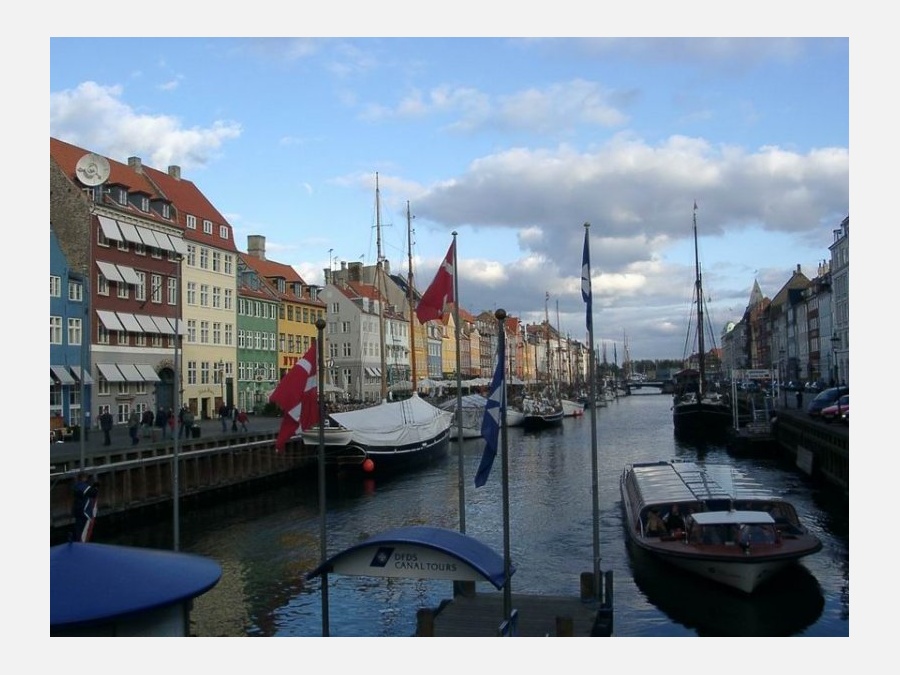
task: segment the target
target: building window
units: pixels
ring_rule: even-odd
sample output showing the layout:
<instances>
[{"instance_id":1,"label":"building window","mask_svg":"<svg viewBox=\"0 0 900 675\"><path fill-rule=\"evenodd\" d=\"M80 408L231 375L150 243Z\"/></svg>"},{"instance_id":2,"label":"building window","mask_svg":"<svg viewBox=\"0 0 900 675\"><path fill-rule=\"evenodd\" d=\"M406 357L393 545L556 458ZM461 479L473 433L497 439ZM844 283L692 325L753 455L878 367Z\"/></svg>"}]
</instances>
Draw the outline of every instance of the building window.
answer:
<instances>
[{"instance_id":1,"label":"building window","mask_svg":"<svg viewBox=\"0 0 900 675\"><path fill-rule=\"evenodd\" d=\"M229 239L228 228L227 226L221 225L220 224L219 231L219 235L221 239L227 240Z\"/></svg>"},{"instance_id":2,"label":"building window","mask_svg":"<svg viewBox=\"0 0 900 675\"><path fill-rule=\"evenodd\" d=\"M62 317L58 316L50 316L50 344L62 344Z\"/></svg>"},{"instance_id":3,"label":"building window","mask_svg":"<svg viewBox=\"0 0 900 675\"><path fill-rule=\"evenodd\" d=\"M209 250L204 247L200 247L200 261L199 265L201 269L209 269Z\"/></svg>"},{"instance_id":4,"label":"building window","mask_svg":"<svg viewBox=\"0 0 900 675\"><path fill-rule=\"evenodd\" d=\"M196 282L187 282L187 303L190 305L197 305L196 292Z\"/></svg>"},{"instance_id":5,"label":"building window","mask_svg":"<svg viewBox=\"0 0 900 675\"><path fill-rule=\"evenodd\" d=\"M173 306L177 304L177 278L170 277L168 280L168 285L167 300L168 304Z\"/></svg>"},{"instance_id":6,"label":"building window","mask_svg":"<svg viewBox=\"0 0 900 675\"><path fill-rule=\"evenodd\" d=\"M245 336L244 331L243 329L239 329L238 334L238 348L242 349L245 348Z\"/></svg>"},{"instance_id":7,"label":"building window","mask_svg":"<svg viewBox=\"0 0 900 675\"><path fill-rule=\"evenodd\" d=\"M200 305L204 307L209 306L209 286L205 284L201 284L200 289Z\"/></svg>"},{"instance_id":8,"label":"building window","mask_svg":"<svg viewBox=\"0 0 900 675\"><path fill-rule=\"evenodd\" d=\"M197 385L197 365L195 361L189 361L187 365L187 383L190 385Z\"/></svg>"},{"instance_id":9,"label":"building window","mask_svg":"<svg viewBox=\"0 0 900 675\"><path fill-rule=\"evenodd\" d=\"M97 383L97 391L98 395L104 396L108 396L110 394L109 383L101 374L96 381Z\"/></svg>"},{"instance_id":10,"label":"building window","mask_svg":"<svg viewBox=\"0 0 900 675\"><path fill-rule=\"evenodd\" d=\"M162 250L156 247L151 247L151 257L158 260L162 258Z\"/></svg>"},{"instance_id":11,"label":"building window","mask_svg":"<svg viewBox=\"0 0 900 675\"><path fill-rule=\"evenodd\" d=\"M68 318L68 345L81 345L82 341L82 320L79 318Z\"/></svg>"},{"instance_id":12,"label":"building window","mask_svg":"<svg viewBox=\"0 0 900 675\"><path fill-rule=\"evenodd\" d=\"M134 270L139 280L137 285L135 285L135 300L141 301L146 300L146 273L142 271Z\"/></svg>"},{"instance_id":13,"label":"building window","mask_svg":"<svg viewBox=\"0 0 900 675\"><path fill-rule=\"evenodd\" d=\"M129 299L129 289L127 283L123 282L117 282L117 297L121 299Z\"/></svg>"},{"instance_id":14,"label":"building window","mask_svg":"<svg viewBox=\"0 0 900 675\"><path fill-rule=\"evenodd\" d=\"M110 336L109 332L102 324L98 324L98 336L97 340L98 344L110 344Z\"/></svg>"},{"instance_id":15,"label":"building window","mask_svg":"<svg viewBox=\"0 0 900 675\"><path fill-rule=\"evenodd\" d=\"M104 247L109 247L110 245L109 241L103 232L102 228L98 226L98 237L97 242L99 246Z\"/></svg>"},{"instance_id":16,"label":"building window","mask_svg":"<svg viewBox=\"0 0 900 675\"><path fill-rule=\"evenodd\" d=\"M196 266L196 246L192 244L187 244L187 264L192 267Z\"/></svg>"},{"instance_id":17,"label":"building window","mask_svg":"<svg viewBox=\"0 0 900 675\"><path fill-rule=\"evenodd\" d=\"M196 343L196 334L197 328L195 319L188 319L187 324L187 333L186 337L188 343Z\"/></svg>"},{"instance_id":18,"label":"building window","mask_svg":"<svg viewBox=\"0 0 900 675\"><path fill-rule=\"evenodd\" d=\"M195 230L197 229L196 218L194 215L187 214L186 217L186 226L188 229Z\"/></svg>"},{"instance_id":19,"label":"building window","mask_svg":"<svg viewBox=\"0 0 900 675\"><path fill-rule=\"evenodd\" d=\"M200 321L200 344L209 344L209 321Z\"/></svg>"},{"instance_id":20,"label":"building window","mask_svg":"<svg viewBox=\"0 0 900 675\"><path fill-rule=\"evenodd\" d=\"M140 347L145 347L147 343L146 338L146 333L135 333L134 336L134 342L135 346Z\"/></svg>"},{"instance_id":21,"label":"building window","mask_svg":"<svg viewBox=\"0 0 900 675\"><path fill-rule=\"evenodd\" d=\"M50 297L61 297L61 277L52 275L50 277Z\"/></svg>"},{"instance_id":22,"label":"building window","mask_svg":"<svg viewBox=\"0 0 900 675\"><path fill-rule=\"evenodd\" d=\"M200 375L200 384L210 384L210 366L209 362L201 362Z\"/></svg>"},{"instance_id":23,"label":"building window","mask_svg":"<svg viewBox=\"0 0 900 675\"><path fill-rule=\"evenodd\" d=\"M128 252L129 248L129 244L127 241L123 240L119 240L118 242L117 240L117 248L119 251Z\"/></svg>"},{"instance_id":24,"label":"building window","mask_svg":"<svg viewBox=\"0 0 900 675\"><path fill-rule=\"evenodd\" d=\"M212 292L212 308L221 308L221 287L213 287Z\"/></svg>"},{"instance_id":25,"label":"building window","mask_svg":"<svg viewBox=\"0 0 900 675\"><path fill-rule=\"evenodd\" d=\"M212 326L213 332L213 344L217 345L221 343L221 322L213 322Z\"/></svg>"},{"instance_id":26,"label":"building window","mask_svg":"<svg viewBox=\"0 0 900 675\"><path fill-rule=\"evenodd\" d=\"M224 310L231 310L233 306L233 289L226 288L224 292Z\"/></svg>"},{"instance_id":27,"label":"building window","mask_svg":"<svg viewBox=\"0 0 900 675\"><path fill-rule=\"evenodd\" d=\"M140 196L140 207L143 212L149 212L149 198L145 196Z\"/></svg>"},{"instance_id":28,"label":"building window","mask_svg":"<svg viewBox=\"0 0 900 675\"><path fill-rule=\"evenodd\" d=\"M233 325L229 323L224 323L224 344L227 346L231 346L233 343Z\"/></svg>"},{"instance_id":29,"label":"building window","mask_svg":"<svg viewBox=\"0 0 900 675\"><path fill-rule=\"evenodd\" d=\"M221 258L222 254L218 251L213 251L212 256L212 271L219 272L221 267Z\"/></svg>"},{"instance_id":30,"label":"building window","mask_svg":"<svg viewBox=\"0 0 900 675\"><path fill-rule=\"evenodd\" d=\"M170 204L166 203L162 204L161 212L163 217L167 219L168 219L172 216L170 216L171 212Z\"/></svg>"},{"instance_id":31,"label":"building window","mask_svg":"<svg viewBox=\"0 0 900 675\"><path fill-rule=\"evenodd\" d=\"M151 274L151 301L158 304L162 304L162 276L157 274Z\"/></svg>"},{"instance_id":32,"label":"building window","mask_svg":"<svg viewBox=\"0 0 900 675\"><path fill-rule=\"evenodd\" d=\"M77 302L81 302L83 299L83 284L80 282L72 281L70 280L68 284L68 296L70 301Z\"/></svg>"},{"instance_id":33,"label":"building window","mask_svg":"<svg viewBox=\"0 0 900 675\"><path fill-rule=\"evenodd\" d=\"M204 220L203 223L203 230L204 234L212 234L213 230L213 226L212 222L208 220Z\"/></svg>"},{"instance_id":34,"label":"building window","mask_svg":"<svg viewBox=\"0 0 900 675\"><path fill-rule=\"evenodd\" d=\"M233 256L229 254L225 254L224 259L224 273L229 275L233 274Z\"/></svg>"},{"instance_id":35,"label":"building window","mask_svg":"<svg viewBox=\"0 0 900 675\"><path fill-rule=\"evenodd\" d=\"M123 187L118 190L117 200L119 204L123 206L127 206L128 202L127 197L128 197L127 192Z\"/></svg>"},{"instance_id":36,"label":"building window","mask_svg":"<svg viewBox=\"0 0 900 675\"><path fill-rule=\"evenodd\" d=\"M146 246L142 243L134 243L134 254L141 256L146 256Z\"/></svg>"}]
</instances>

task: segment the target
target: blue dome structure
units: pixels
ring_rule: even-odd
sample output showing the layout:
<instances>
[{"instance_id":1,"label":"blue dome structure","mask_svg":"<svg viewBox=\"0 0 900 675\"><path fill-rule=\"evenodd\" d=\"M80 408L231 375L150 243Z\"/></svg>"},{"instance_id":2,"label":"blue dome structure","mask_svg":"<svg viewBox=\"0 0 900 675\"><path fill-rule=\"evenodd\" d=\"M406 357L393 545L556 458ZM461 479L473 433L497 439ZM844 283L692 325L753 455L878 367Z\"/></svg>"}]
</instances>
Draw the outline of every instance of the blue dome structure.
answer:
<instances>
[{"instance_id":1,"label":"blue dome structure","mask_svg":"<svg viewBox=\"0 0 900 675\"><path fill-rule=\"evenodd\" d=\"M221 579L221 566L215 561L197 555L168 551L92 543L71 542L50 548L50 635L85 636L187 635L191 600L211 589Z\"/></svg>"}]
</instances>

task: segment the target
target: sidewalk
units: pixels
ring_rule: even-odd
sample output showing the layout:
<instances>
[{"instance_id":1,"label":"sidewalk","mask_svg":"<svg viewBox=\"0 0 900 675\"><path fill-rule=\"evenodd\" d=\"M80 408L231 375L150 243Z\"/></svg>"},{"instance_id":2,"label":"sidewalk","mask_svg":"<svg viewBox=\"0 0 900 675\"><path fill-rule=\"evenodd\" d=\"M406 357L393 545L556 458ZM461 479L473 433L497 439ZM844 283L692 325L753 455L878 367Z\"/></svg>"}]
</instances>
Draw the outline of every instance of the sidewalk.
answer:
<instances>
[{"instance_id":1,"label":"sidewalk","mask_svg":"<svg viewBox=\"0 0 900 675\"><path fill-rule=\"evenodd\" d=\"M125 450L131 448L172 446L173 442L171 435L164 440L158 437L156 441L142 437L142 431L139 431L139 443L132 447L127 425L115 425L110 433L111 446L103 446L103 432L95 427L90 429L84 440L84 452L86 458L99 454L107 453L112 450ZM73 460L80 458L82 442L79 440L50 444L50 463ZM200 426L200 439L220 437L243 436L244 431L232 432L228 423L228 432L222 433L220 418L196 421L194 426ZM248 433L277 433L282 418L251 415L248 424ZM192 440L181 438L182 445Z\"/></svg>"}]
</instances>

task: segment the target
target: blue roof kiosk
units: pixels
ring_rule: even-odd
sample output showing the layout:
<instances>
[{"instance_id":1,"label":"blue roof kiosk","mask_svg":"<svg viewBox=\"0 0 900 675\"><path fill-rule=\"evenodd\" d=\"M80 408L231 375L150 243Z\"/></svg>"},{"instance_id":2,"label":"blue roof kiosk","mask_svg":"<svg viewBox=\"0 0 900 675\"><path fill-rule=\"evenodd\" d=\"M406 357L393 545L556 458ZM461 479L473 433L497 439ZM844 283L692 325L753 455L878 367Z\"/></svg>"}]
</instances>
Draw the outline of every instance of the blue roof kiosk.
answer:
<instances>
[{"instance_id":1,"label":"blue roof kiosk","mask_svg":"<svg viewBox=\"0 0 900 675\"><path fill-rule=\"evenodd\" d=\"M211 589L220 579L222 571L218 562L196 555L169 551L77 542L50 547L50 636L90 636L113 637L165 636L176 637L188 635L190 611L193 599Z\"/></svg>"}]
</instances>

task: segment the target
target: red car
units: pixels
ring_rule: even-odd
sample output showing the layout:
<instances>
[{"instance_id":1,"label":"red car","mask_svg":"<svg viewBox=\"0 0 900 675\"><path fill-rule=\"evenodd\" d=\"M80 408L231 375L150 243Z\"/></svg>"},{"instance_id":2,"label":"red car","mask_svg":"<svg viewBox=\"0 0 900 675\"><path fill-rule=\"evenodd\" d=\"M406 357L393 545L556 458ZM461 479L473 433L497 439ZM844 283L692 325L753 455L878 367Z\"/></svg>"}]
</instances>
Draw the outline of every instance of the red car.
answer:
<instances>
[{"instance_id":1,"label":"red car","mask_svg":"<svg viewBox=\"0 0 900 675\"><path fill-rule=\"evenodd\" d=\"M831 422L837 420L843 422L849 422L849 393L843 395L833 404L822 409L820 413L823 420L827 422Z\"/></svg>"}]
</instances>

